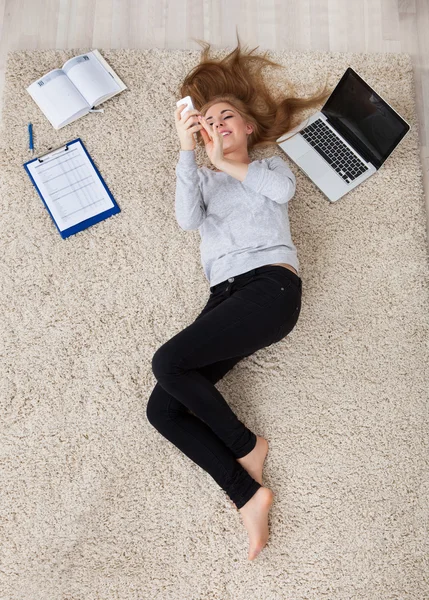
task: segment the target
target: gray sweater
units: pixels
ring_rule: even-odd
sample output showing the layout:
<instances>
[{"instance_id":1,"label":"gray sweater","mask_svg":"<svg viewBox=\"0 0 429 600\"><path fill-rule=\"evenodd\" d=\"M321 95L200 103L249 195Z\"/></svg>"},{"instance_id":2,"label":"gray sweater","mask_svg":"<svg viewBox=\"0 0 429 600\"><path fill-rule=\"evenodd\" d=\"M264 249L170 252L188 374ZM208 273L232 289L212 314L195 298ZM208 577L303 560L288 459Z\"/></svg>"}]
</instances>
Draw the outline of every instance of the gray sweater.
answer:
<instances>
[{"instance_id":1,"label":"gray sweater","mask_svg":"<svg viewBox=\"0 0 429 600\"><path fill-rule=\"evenodd\" d=\"M224 172L216 172L207 167L198 168L195 158L195 150L181 150L176 169L175 213L178 224L182 230L199 230L201 238L200 251L203 268L211 287L230 278L260 266L276 263L289 263L299 272L297 252L291 238L288 214L288 202L294 195L296 187L295 176L286 163L279 155L251 162L246 177L242 182Z\"/></svg>"}]
</instances>

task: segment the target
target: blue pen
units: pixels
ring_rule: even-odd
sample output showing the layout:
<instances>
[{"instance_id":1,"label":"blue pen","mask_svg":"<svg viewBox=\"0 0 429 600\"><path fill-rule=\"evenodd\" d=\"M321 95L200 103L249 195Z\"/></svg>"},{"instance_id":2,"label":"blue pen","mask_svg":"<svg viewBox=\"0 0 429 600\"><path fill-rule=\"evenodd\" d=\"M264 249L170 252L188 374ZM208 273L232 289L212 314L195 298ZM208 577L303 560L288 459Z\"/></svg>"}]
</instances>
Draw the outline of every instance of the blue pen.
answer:
<instances>
[{"instance_id":1,"label":"blue pen","mask_svg":"<svg viewBox=\"0 0 429 600\"><path fill-rule=\"evenodd\" d=\"M32 124L30 123L28 124L29 140L29 150L31 150L32 154L33 155L34 155L33 138L32 128Z\"/></svg>"}]
</instances>

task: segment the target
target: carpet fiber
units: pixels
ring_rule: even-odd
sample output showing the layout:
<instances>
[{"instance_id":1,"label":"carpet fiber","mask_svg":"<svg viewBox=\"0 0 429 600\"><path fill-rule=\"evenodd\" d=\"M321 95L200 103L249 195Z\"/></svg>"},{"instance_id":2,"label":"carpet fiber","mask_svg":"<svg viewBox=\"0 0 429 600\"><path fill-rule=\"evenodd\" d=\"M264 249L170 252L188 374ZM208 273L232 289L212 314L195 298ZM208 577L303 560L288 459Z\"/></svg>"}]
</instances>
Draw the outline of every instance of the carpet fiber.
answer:
<instances>
[{"instance_id":1,"label":"carpet fiber","mask_svg":"<svg viewBox=\"0 0 429 600\"><path fill-rule=\"evenodd\" d=\"M198 231L184 232L176 225L174 208L175 170L180 146L173 120L179 86L186 73L199 61L200 50L100 50L130 89L105 103L104 113L92 113L56 132L24 89L33 81L89 47L69 50L12 51L7 58L1 139L1 429L0 433L1 541L0 597L11 600L144 599L156 600L405 599L428 598L429 438L428 434L429 284L426 224L412 64L408 54L358 54L277 51L268 55L287 69L265 68L266 80L279 91L291 80L303 96L317 91L326 80L332 87L350 65L410 123L411 131L377 174L333 205L278 147L252 151L250 158L282 155L297 177L297 191L289 206L292 237L298 250L303 284L302 309L298 325L287 338L244 359L216 385L248 428L270 440L263 483L274 491L269 544L253 562L247 561L248 539L240 515L212 478L151 427L144 412L155 382L150 363L156 349L195 319L209 298L209 286L200 263ZM29 158L27 123L32 121L36 156L80 136L123 212L63 241L22 165ZM203 149L198 149L197 163L211 165ZM214 50L216 58L224 57L232 48Z\"/></svg>"}]
</instances>

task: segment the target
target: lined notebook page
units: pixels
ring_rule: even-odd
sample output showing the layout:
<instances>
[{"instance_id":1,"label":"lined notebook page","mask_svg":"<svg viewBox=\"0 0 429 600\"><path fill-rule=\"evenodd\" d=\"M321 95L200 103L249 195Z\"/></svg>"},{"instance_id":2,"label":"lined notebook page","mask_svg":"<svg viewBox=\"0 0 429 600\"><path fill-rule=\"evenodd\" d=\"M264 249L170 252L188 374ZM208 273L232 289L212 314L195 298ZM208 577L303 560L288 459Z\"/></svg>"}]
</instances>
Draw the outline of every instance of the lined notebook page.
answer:
<instances>
[{"instance_id":1,"label":"lined notebook page","mask_svg":"<svg viewBox=\"0 0 429 600\"><path fill-rule=\"evenodd\" d=\"M43 162L35 161L27 165L29 171L41 193L61 232L89 218L111 209L114 205L84 149L78 141L68 145L68 150L60 149L43 156Z\"/></svg>"}]
</instances>

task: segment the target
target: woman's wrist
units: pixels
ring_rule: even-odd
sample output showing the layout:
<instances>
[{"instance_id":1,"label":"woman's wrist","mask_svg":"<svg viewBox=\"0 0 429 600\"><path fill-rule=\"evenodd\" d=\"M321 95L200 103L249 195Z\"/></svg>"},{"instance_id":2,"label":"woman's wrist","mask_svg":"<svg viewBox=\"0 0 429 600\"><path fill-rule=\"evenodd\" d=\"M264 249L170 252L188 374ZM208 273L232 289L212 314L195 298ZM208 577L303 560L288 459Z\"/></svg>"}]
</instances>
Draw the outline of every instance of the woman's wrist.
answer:
<instances>
[{"instance_id":1,"label":"woman's wrist","mask_svg":"<svg viewBox=\"0 0 429 600\"><path fill-rule=\"evenodd\" d=\"M214 163L214 166L216 169L223 170L224 167L227 161L228 160L224 158L220 161L217 161L215 165Z\"/></svg>"}]
</instances>

